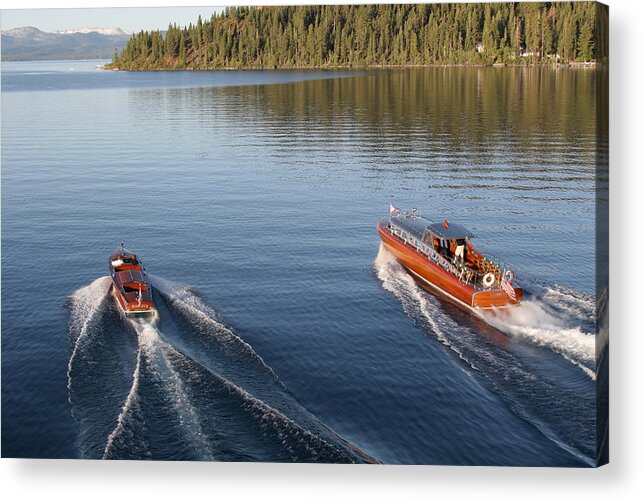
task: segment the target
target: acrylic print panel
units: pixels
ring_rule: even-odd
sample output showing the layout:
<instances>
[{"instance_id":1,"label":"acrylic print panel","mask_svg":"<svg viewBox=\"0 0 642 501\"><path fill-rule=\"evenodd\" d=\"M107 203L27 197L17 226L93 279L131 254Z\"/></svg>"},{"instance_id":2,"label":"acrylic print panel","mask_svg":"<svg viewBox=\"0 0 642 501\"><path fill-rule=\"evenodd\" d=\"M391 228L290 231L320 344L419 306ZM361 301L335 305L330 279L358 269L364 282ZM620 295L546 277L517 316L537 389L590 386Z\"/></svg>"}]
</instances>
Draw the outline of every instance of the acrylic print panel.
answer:
<instances>
[{"instance_id":1,"label":"acrylic print panel","mask_svg":"<svg viewBox=\"0 0 642 501\"><path fill-rule=\"evenodd\" d=\"M8 457L590 467L608 462L608 33L607 7L593 2L517 3L135 9L74 9L47 18L39 11L2 11L2 455Z\"/></svg>"}]
</instances>

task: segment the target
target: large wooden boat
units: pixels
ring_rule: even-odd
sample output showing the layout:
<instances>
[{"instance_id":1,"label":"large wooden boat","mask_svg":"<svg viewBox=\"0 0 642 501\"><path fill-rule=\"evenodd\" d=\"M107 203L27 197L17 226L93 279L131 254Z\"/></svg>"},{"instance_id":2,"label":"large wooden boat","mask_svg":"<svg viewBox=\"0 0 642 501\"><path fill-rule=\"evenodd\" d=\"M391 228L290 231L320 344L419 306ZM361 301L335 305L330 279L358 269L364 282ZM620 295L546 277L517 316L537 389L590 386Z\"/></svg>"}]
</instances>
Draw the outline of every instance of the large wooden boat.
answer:
<instances>
[{"instance_id":1,"label":"large wooden boat","mask_svg":"<svg viewBox=\"0 0 642 501\"><path fill-rule=\"evenodd\" d=\"M384 246L409 272L431 288L442 293L459 304L470 309L501 307L518 304L523 299L523 289L515 286L516 271L496 259L484 256L472 246L471 239L476 236L459 224L453 224L444 219L442 222L434 222L424 218L415 208L408 212L403 212L391 206L390 215L379 220L378 231Z\"/></svg>"},{"instance_id":2,"label":"large wooden boat","mask_svg":"<svg viewBox=\"0 0 642 501\"><path fill-rule=\"evenodd\" d=\"M148 282L146 273L137 255L125 249L123 241L119 246L110 256L108 263L113 285L112 290L117 301L127 316L141 317L153 316L155 312L152 296L152 290Z\"/></svg>"}]
</instances>

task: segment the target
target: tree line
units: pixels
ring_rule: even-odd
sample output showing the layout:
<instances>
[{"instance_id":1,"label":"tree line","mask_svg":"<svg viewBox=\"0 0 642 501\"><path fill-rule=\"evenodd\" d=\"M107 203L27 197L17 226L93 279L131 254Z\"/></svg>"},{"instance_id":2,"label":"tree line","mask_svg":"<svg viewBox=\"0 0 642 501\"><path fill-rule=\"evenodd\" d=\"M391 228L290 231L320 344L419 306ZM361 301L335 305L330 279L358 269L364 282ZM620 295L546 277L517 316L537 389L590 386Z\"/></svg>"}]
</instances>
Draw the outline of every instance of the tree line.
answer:
<instances>
[{"instance_id":1,"label":"tree line","mask_svg":"<svg viewBox=\"0 0 642 501\"><path fill-rule=\"evenodd\" d=\"M469 4L350 5L230 7L204 21L200 16L195 24L183 28L171 23L166 31L144 31L134 34L122 51L115 53L110 68L131 70L174 69L342 67L401 65L502 64L546 64L594 61L607 53L604 13L595 2L544 2L530 3L508 2L504 3Z\"/></svg>"}]
</instances>

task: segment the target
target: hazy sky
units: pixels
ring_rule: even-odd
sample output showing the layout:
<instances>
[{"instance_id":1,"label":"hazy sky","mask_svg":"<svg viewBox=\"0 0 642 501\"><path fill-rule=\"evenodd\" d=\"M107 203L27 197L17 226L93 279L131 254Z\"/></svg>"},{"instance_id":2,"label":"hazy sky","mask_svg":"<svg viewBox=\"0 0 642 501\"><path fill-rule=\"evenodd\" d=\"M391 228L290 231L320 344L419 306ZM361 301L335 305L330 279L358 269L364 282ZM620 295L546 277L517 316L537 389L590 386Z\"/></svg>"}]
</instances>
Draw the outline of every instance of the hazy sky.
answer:
<instances>
[{"instance_id":1,"label":"hazy sky","mask_svg":"<svg viewBox=\"0 0 642 501\"><path fill-rule=\"evenodd\" d=\"M133 31L155 29L166 29L170 22L175 22L179 25L186 25L190 23L195 23L199 15L208 20L213 12L222 10L223 7L201 7L157 7L135 8L66 8L44 9L13 9L7 10L3 8L0 14L0 25L2 30L25 26L33 26L43 31L51 32L65 29L87 27L119 27L127 31Z\"/></svg>"}]
</instances>

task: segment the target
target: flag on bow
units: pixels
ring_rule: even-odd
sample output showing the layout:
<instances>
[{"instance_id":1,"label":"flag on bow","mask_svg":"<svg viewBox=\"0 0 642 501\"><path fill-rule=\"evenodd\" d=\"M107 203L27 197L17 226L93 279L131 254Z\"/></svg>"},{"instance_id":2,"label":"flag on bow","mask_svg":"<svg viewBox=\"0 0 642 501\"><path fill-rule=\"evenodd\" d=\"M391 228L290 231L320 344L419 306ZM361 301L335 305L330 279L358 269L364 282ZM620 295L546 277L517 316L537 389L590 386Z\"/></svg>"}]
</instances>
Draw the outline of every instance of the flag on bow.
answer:
<instances>
[{"instance_id":1,"label":"flag on bow","mask_svg":"<svg viewBox=\"0 0 642 501\"><path fill-rule=\"evenodd\" d=\"M399 209L394 207L391 203L390 205L390 215L394 215L398 213L399 211Z\"/></svg>"}]
</instances>

